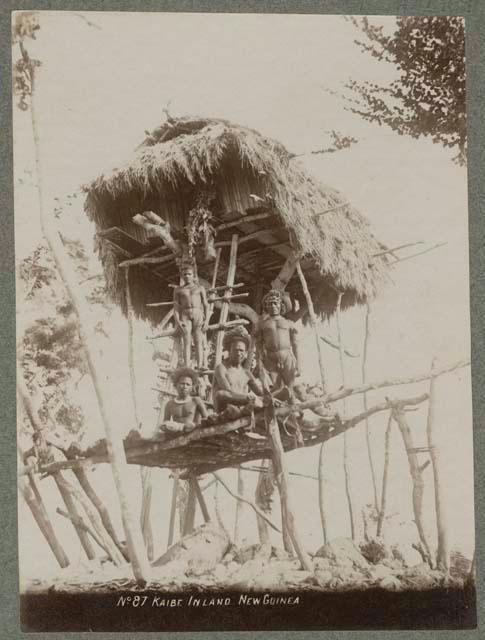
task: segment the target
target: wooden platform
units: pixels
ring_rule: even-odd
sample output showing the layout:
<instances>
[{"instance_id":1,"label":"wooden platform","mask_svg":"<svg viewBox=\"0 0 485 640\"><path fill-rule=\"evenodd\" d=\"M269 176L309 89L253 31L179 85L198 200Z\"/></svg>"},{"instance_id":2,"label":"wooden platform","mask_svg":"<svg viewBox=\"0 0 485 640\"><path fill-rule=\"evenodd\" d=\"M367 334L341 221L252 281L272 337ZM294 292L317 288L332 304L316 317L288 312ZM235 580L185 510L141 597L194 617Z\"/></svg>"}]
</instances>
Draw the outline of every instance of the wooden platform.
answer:
<instances>
[{"instance_id":1,"label":"wooden platform","mask_svg":"<svg viewBox=\"0 0 485 640\"><path fill-rule=\"evenodd\" d=\"M185 469L185 477L196 476L223 468L234 467L249 461L270 458L272 454L270 439L266 434L263 416L259 414L253 427L249 416L240 417L234 420L213 426L201 427L190 433L172 436L164 434L157 438L142 438L138 431L131 431L123 441L128 463L151 467ZM303 444L292 433L291 427L280 424L281 439L285 451L316 445L343 432L348 426L337 418L323 418L310 428L300 421ZM106 443L104 439L84 451L70 450L69 460L46 465L40 470L44 473L52 473L58 470L74 467L108 462Z\"/></svg>"}]
</instances>

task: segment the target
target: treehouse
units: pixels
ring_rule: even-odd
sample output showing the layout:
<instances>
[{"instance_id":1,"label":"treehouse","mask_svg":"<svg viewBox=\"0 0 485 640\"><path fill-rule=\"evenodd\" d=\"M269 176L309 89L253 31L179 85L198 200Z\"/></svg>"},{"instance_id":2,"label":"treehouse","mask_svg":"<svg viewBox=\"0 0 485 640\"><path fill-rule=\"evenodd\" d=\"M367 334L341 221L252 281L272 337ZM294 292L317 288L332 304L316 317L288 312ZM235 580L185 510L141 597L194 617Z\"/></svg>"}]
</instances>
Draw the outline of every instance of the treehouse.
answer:
<instances>
[{"instance_id":1,"label":"treehouse","mask_svg":"<svg viewBox=\"0 0 485 640\"><path fill-rule=\"evenodd\" d=\"M218 119L170 118L146 136L127 165L111 170L86 186L85 211L96 226L96 245L103 267L110 296L130 318L134 315L158 329L158 337L172 336L176 344L181 328L165 329L174 318L174 290L183 286L183 260L191 259L199 284L207 289L211 333L215 346L212 367L222 360L224 331L235 324L258 324L265 293L279 294L281 314L293 322L309 320L315 332L323 390L325 386L324 363L316 327L319 318L371 300L388 279L387 250L374 237L365 218L337 191L319 184L280 143L253 130ZM124 442L127 462L148 467L170 467L195 484L193 490L197 495L197 476L257 459L272 458L282 501L288 499L284 476L284 452L300 446L311 446L343 432L364 418L341 422L336 414L322 412L322 398L299 397L300 402L295 404L290 392L285 403L273 405L272 389L265 388L265 407L249 415L244 407L239 415L214 412L189 434L171 434L148 440L133 432ZM90 450L72 453L73 465L110 460L103 440ZM302 409L314 409L318 416L312 422L303 417ZM190 352L185 351L183 365L189 366ZM170 393L168 384L161 390L162 398ZM204 375L209 378L213 371L208 369Z\"/></svg>"}]
</instances>

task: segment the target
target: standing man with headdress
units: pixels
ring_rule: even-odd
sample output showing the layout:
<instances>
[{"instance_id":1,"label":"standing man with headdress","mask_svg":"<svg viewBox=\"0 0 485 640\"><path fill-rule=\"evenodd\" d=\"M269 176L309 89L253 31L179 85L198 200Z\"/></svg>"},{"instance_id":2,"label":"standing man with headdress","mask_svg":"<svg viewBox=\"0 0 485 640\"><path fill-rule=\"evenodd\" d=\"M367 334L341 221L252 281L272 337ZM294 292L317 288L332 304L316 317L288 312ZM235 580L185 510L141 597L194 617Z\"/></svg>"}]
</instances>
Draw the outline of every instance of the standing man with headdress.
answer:
<instances>
[{"instance_id":1,"label":"standing man with headdress","mask_svg":"<svg viewBox=\"0 0 485 640\"><path fill-rule=\"evenodd\" d=\"M248 356L248 350L250 342L250 334L242 327L237 327L225 334L223 346L229 353L228 357L216 366L213 379L213 395L214 409L218 414L230 406L242 406L250 404L257 408L262 408L262 401L259 397L262 392L262 387L249 370L243 366Z\"/></svg>"},{"instance_id":2,"label":"standing man with headdress","mask_svg":"<svg viewBox=\"0 0 485 640\"><path fill-rule=\"evenodd\" d=\"M283 387L287 387L290 401L292 401L294 395L302 395L295 384L295 380L300 374L301 367L298 340L298 331L294 322L284 317L286 306L281 291L274 289L265 294L262 302L263 314L260 318L256 328L255 335L258 357L264 368L270 375L274 389L274 393L280 392ZM263 371L260 376L265 376Z\"/></svg>"}]
</instances>

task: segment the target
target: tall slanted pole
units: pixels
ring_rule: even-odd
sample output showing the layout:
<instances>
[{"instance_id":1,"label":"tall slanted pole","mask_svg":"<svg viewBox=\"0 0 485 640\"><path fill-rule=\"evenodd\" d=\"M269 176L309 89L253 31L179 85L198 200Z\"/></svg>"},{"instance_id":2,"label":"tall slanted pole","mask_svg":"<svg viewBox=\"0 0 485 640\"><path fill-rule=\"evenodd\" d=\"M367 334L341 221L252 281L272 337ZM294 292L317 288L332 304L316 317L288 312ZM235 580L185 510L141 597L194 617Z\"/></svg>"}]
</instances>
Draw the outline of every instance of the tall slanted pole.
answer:
<instances>
[{"instance_id":1,"label":"tall slanted pole","mask_svg":"<svg viewBox=\"0 0 485 640\"><path fill-rule=\"evenodd\" d=\"M174 539L175 523L177 504L178 489L179 479L179 471L175 470L174 472L171 504L169 524L169 530L168 534L167 549L173 544Z\"/></svg>"},{"instance_id":2,"label":"tall slanted pole","mask_svg":"<svg viewBox=\"0 0 485 640\"><path fill-rule=\"evenodd\" d=\"M388 422L385 434L384 459L384 466L382 479L381 498L381 502L378 511L378 515L376 535L380 537L382 533L387 504L387 500L388 478L390 462L390 441L393 418L392 410L389 415Z\"/></svg>"},{"instance_id":3,"label":"tall slanted pole","mask_svg":"<svg viewBox=\"0 0 485 640\"><path fill-rule=\"evenodd\" d=\"M56 535L47 512L43 501L32 474L28 474L28 479L24 476L19 476L18 483L18 487L38 526L48 544L58 563L62 569L70 565L69 559L58 539ZM21 464L22 458L19 451L19 468Z\"/></svg>"},{"instance_id":4,"label":"tall slanted pole","mask_svg":"<svg viewBox=\"0 0 485 640\"><path fill-rule=\"evenodd\" d=\"M118 496L128 551L135 579L141 584L145 584L149 578L149 569L141 531L134 518L128 498L127 467L126 457L121 437L117 432L114 419L110 415L106 404L98 371L96 350L90 344L95 341L94 331L88 331L91 321L86 305L86 301L82 298L75 272L70 264L60 237L45 213L43 205L42 182L40 155L40 142L35 111L34 68L24 48L23 56L31 66L31 116L34 142L41 231L53 255L57 269L69 296L76 316L81 343L91 377L105 433L109 459Z\"/></svg>"},{"instance_id":5,"label":"tall slanted pole","mask_svg":"<svg viewBox=\"0 0 485 640\"><path fill-rule=\"evenodd\" d=\"M348 507L352 540L355 540L356 536L355 520L351 492L351 488L350 471L348 465L348 449L347 432L344 430L343 439L343 463L345 483L345 489ZM342 292L338 292L338 296L336 310L336 318L338 335L339 355L342 384L344 388L346 387L344 357L344 350L341 323L341 308ZM346 412L346 404L344 399L343 401L344 415Z\"/></svg>"},{"instance_id":6,"label":"tall slanted pole","mask_svg":"<svg viewBox=\"0 0 485 640\"><path fill-rule=\"evenodd\" d=\"M374 504L375 512L379 515L379 506L376 475L370 439L370 423L368 418L366 418L365 423L366 444L373 489ZM370 306L368 302L366 306L365 327L363 349L361 367L362 384L365 385L367 381L367 361L368 345L370 334ZM368 411L367 393L363 392L363 401L364 411Z\"/></svg>"},{"instance_id":7,"label":"tall slanted pole","mask_svg":"<svg viewBox=\"0 0 485 640\"><path fill-rule=\"evenodd\" d=\"M229 287L235 283L236 270L237 266L238 240L239 238L238 234L233 234L231 240L230 255L226 282L226 286ZM222 303L219 322L224 325L227 321L229 310L229 305L232 289L228 287L224 292L224 298L228 299ZM222 361L224 331L222 330L217 333L216 341L215 360L216 365ZM236 508L234 532L234 541L237 543L239 535L239 526L242 508L240 501L236 502ZM237 481L238 493L244 492L244 484L242 474L242 470L239 465L237 469Z\"/></svg>"},{"instance_id":8,"label":"tall slanted pole","mask_svg":"<svg viewBox=\"0 0 485 640\"><path fill-rule=\"evenodd\" d=\"M286 530L303 569L307 571L313 572L313 567L309 556L301 542L299 534L296 527L289 488L289 477L284 458L284 451L280 436L279 427L274 412L271 401L265 410L265 419L272 446L274 468L277 485L279 490L284 524L283 532Z\"/></svg>"},{"instance_id":9,"label":"tall slanted pole","mask_svg":"<svg viewBox=\"0 0 485 640\"><path fill-rule=\"evenodd\" d=\"M138 408L138 404L136 380L134 356L133 331L133 324L134 314L131 295L130 278L130 268L129 266L124 269L125 275L125 293L126 309L128 332L128 366L130 379L132 403L135 422L138 429L141 430L141 423ZM153 545L153 534L150 521L151 501L152 495L151 468L145 467L140 467L140 476L142 492L142 500L140 518L140 524L147 553L147 560L152 561L154 552Z\"/></svg>"},{"instance_id":10,"label":"tall slanted pole","mask_svg":"<svg viewBox=\"0 0 485 640\"><path fill-rule=\"evenodd\" d=\"M325 393L325 377L322 348L317 329L318 322L311 295L299 260L296 264L296 268L307 305L309 316L315 339L317 350L322 388L322 392ZM323 538L325 544L327 540L326 521L325 509L324 486L324 443L322 442L319 453L318 478L319 506L322 528Z\"/></svg>"},{"instance_id":11,"label":"tall slanted pole","mask_svg":"<svg viewBox=\"0 0 485 640\"><path fill-rule=\"evenodd\" d=\"M314 309L314 307L310 292L299 260L296 264L296 268L307 305L311 325L314 335L317 351L322 388L322 392L325 393L325 385L326 387L322 348L318 333L318 319Z\"/></svg>"},{"instance_id":12,"label":"tall slanted pole","mask_svg":"<svg viewBox=\"0 0 485 640\"><path fill-rule=\"evenodd\" d=\"M441 461L439 454L437 442L435 438L436 414L436 377L432 376L430 381L429 404L426 432L427 434L427 441L433 470L435 503L437 532L437 555L436 559L437 567L442 570L448 572L450 567L450 557L448 537L448 521L446 507L446 501L443 492L442 478L444 477ZM434 358L431 369L431 375L436 370Z\"/></svg>"}]
</instances>

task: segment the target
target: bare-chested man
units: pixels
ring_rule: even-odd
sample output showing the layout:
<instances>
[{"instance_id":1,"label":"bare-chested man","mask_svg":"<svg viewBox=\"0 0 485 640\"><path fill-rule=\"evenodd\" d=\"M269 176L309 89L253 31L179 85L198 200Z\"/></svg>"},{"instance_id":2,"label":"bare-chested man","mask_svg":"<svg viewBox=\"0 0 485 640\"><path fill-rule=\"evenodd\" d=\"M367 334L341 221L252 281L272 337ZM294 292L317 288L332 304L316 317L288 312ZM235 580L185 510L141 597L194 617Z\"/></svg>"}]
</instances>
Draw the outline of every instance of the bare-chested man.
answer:
<instances>
[{"instance_id":1,"label":"bare-chested man","mask_svg":"<svg viewBox=\"0 0 485 640\"><path fill-rule=\"evenodd\" d=\"M294 394L300 397L302 393L294 381L300 374L300 358L298 340L298 331L295 323L284 317L286 306L280 291L272 289L263 299L263 314L260 318L255 333L256 343L258 355L265 369L270 375L274 388L275 393L281 392L282 387L287 387L291 402Z\"/></svg>"},{"instance_id":2,"label":"bare-chested man","mask_svg":"<svg viewBox=\"0 0 485 640\"><path fill-rule=\"evenodd\" d=\"M165 408L164 417L164 421L161 427L161 431L172 432L189 432L196 428L200 421L208 415L205 405L201 398L193 395L194 389L197 385L198 379L196 372L189 368L181 368L176 371L173 376L173 380L177 391L177 398L170 399Z\"/></svg>"},{"instance_id":3,"label":"bare-chested man","mask_svg":"<svg viewBox=\"0 0 485 640\"><path fill-rule=\"evenodd\" d=\"M259 397L263 391L261 385L244 365L248 355L248 348L251 336L242 328L238 327L226 334L223 347L229 351L229 357L215 367L213 382L213 399L215 412L220 412L231 405L242 406L250 404L257 408L262 408L262 401Z\"/></svg>"},{"instance_id":4,"label":"bare-chested man","mask_svg":"<svg viewBox=\"0 0 485 640\"><path fill-rule=\"evenodd\" d=\"M208 314L209 310L205 288L196 282L194 269L191 263L182 263L180 271L182 280L182 284L174 289L174 317L176 325L182 332L184 365L191 366L191 350L193 337L196 354L196 363L198 368L204 368L205 333L207 329L209 320Z\"/></svg>"}]
</instances>

